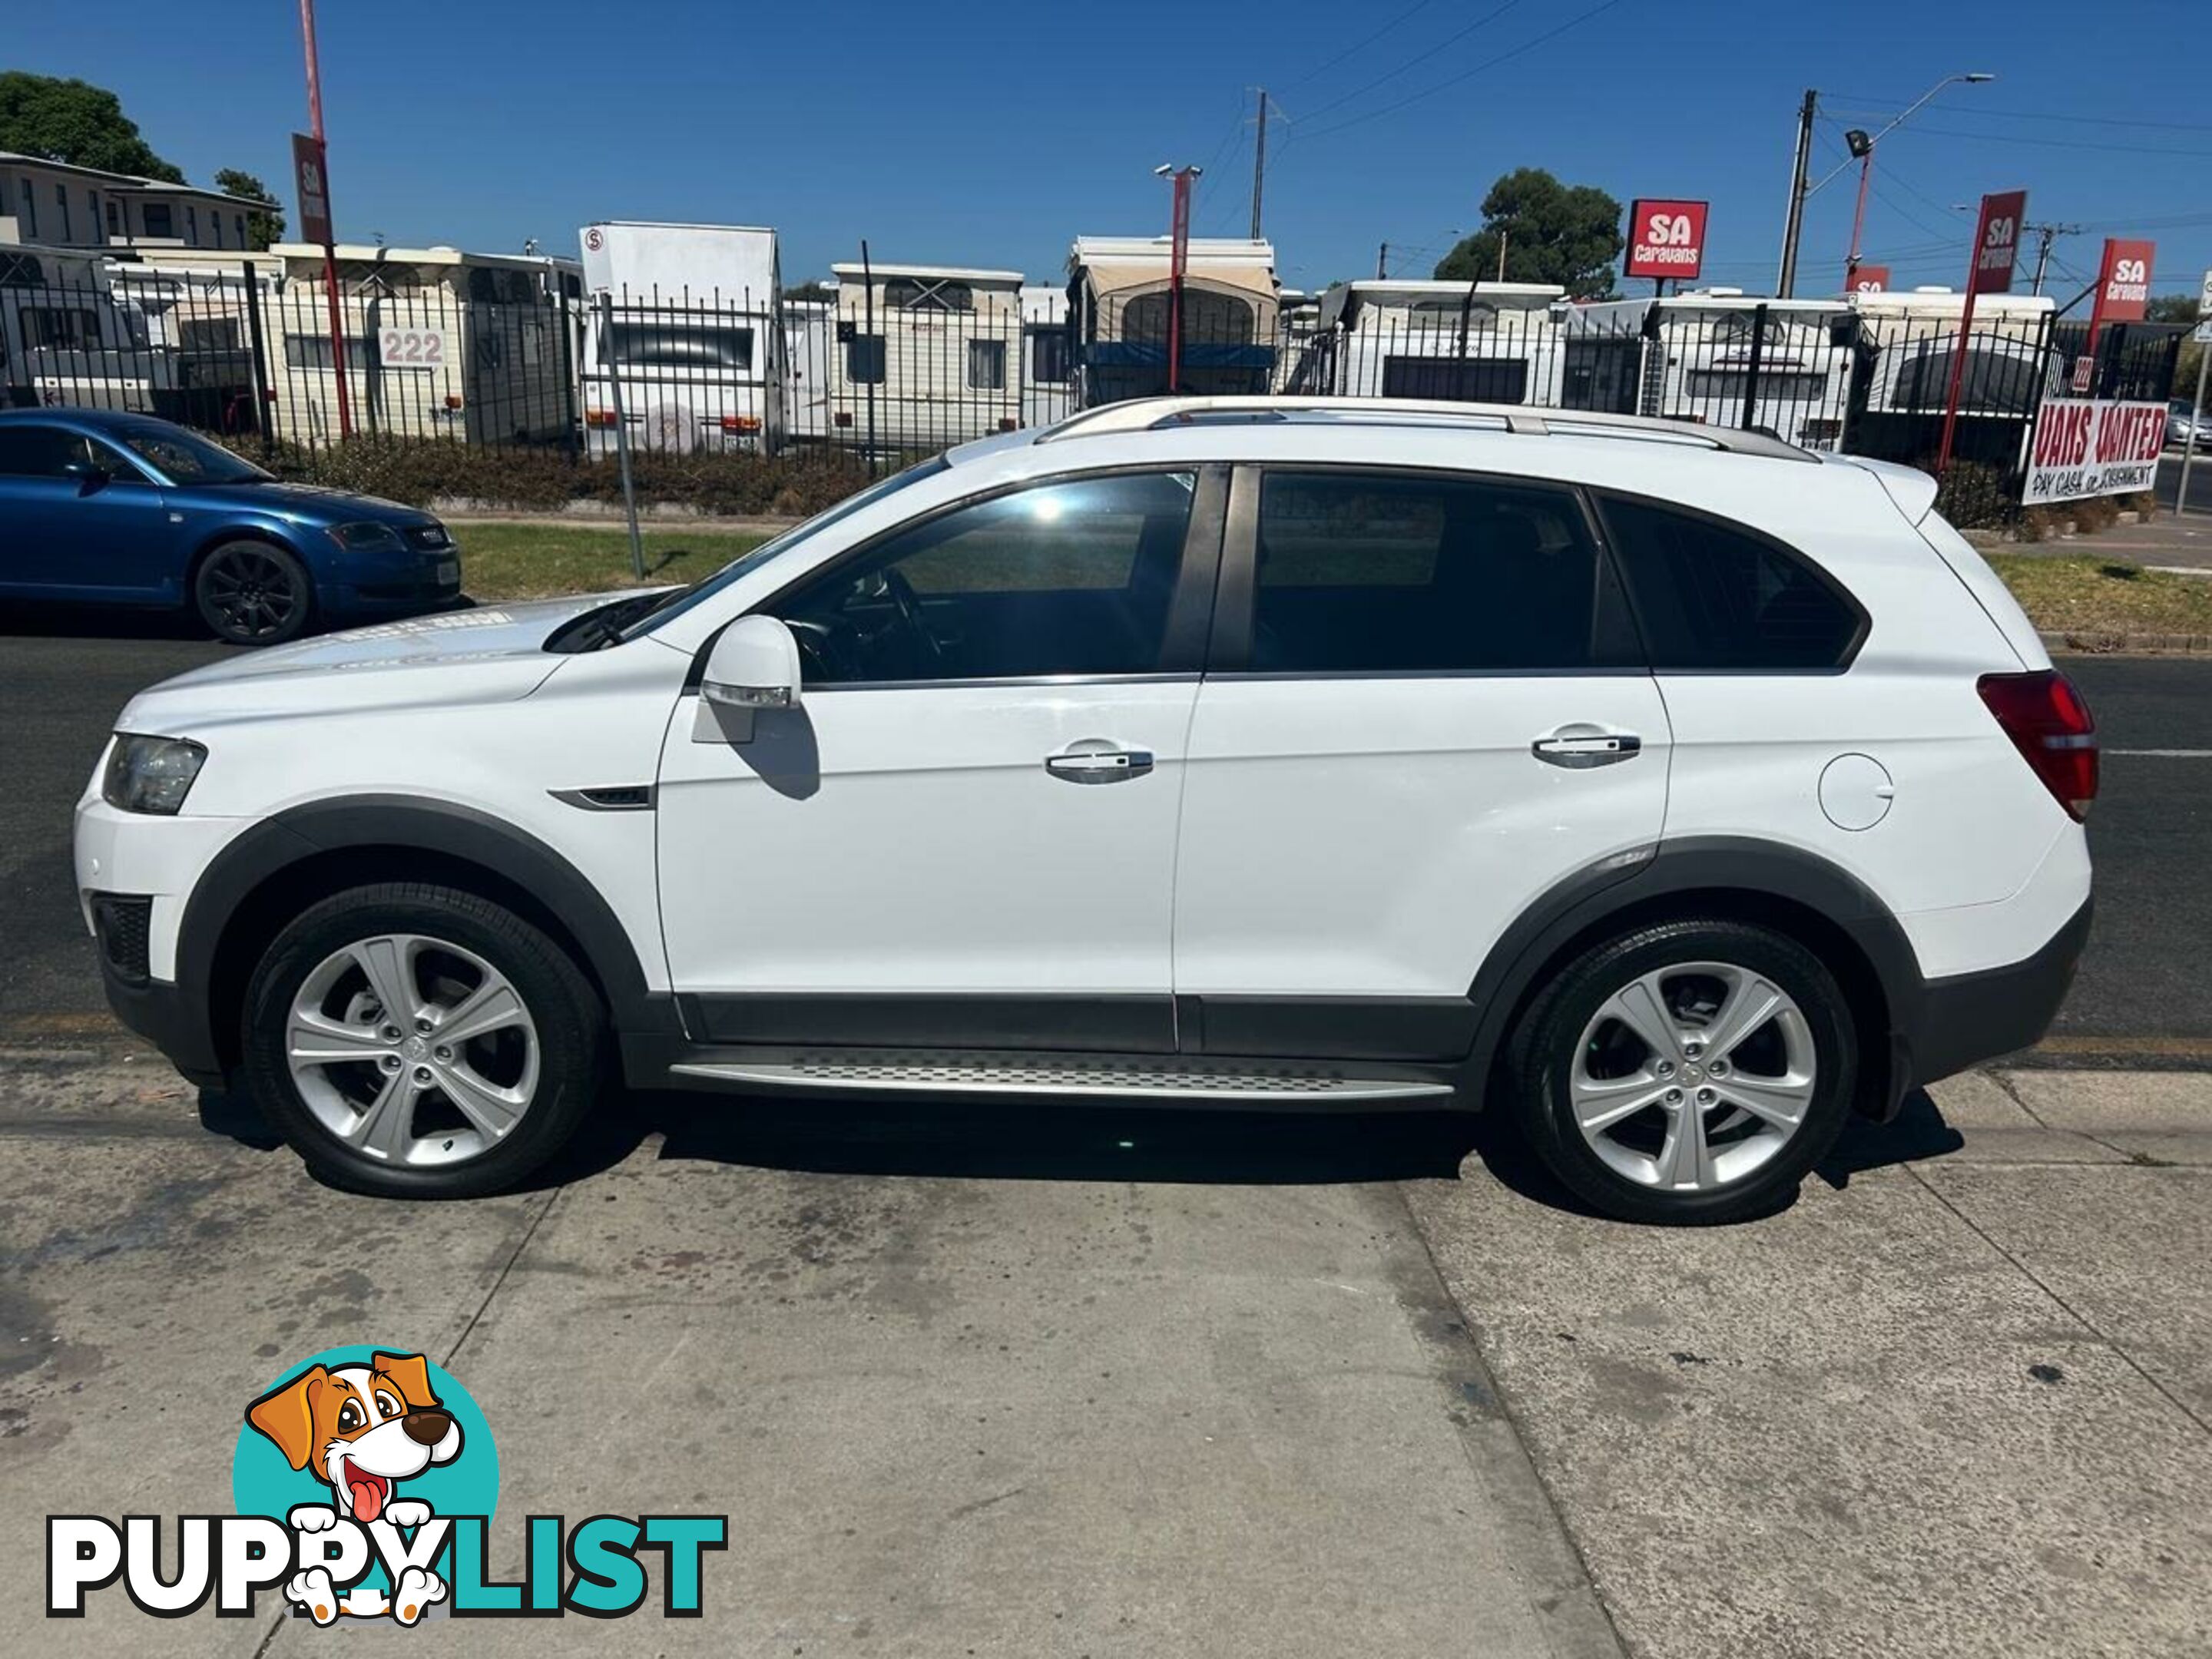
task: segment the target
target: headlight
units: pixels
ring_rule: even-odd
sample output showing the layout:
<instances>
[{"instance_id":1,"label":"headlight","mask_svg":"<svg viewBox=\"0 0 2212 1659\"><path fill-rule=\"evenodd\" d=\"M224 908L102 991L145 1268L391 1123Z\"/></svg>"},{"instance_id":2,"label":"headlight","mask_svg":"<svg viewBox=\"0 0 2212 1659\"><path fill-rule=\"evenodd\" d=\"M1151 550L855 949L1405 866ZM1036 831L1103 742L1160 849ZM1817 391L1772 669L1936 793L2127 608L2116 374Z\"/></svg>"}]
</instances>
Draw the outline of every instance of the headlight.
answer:
<instances>
[{"instance_id":1,"label":"headlight","mask_svg":"<svg viewBox=\"0 0 2212 1659\"><path fill-rule=\"evenodd\" d=\"M179 810L206 757L205 747L190 740L118 733L115 738L102 785L103 799L120 810L137 813L173 815Z\"/></svg>"},{"instance_id":2,"label":"headlight","mask_svg":"<svg viewBox=\"0 0 2212 1659\"><path fill-rule=\"evenodd\" d=\"M327 532L343 547L350 551L385 550L399 547L401 544L398 532L388 525L377 522L363 522L332 526Z\"/></svg>"}]
</instances>

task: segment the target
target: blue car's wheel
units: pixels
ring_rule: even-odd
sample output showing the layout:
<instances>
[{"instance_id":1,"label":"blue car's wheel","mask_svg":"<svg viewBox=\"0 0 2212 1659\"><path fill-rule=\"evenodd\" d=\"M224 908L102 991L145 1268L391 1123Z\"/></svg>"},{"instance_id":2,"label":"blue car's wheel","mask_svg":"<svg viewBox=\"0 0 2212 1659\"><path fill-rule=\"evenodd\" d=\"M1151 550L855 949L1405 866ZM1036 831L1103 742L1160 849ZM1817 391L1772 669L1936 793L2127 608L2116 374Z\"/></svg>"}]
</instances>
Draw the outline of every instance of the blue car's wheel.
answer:
<instances>
[{"instance_id":1,"label":"blue car's wheel","mask_svg":"<svg viewBox=\"0 0 2212 1659\"><path fill-rule=\"evenodd\" d=\"M309 576L298 560L288 552L263 541L242 540L218 545L203 562L194 580L194 604L204 623L220 638L239 645L271 645L295 638L306 627L312 610L313 592Z\"/></svg>"}]
</instances>

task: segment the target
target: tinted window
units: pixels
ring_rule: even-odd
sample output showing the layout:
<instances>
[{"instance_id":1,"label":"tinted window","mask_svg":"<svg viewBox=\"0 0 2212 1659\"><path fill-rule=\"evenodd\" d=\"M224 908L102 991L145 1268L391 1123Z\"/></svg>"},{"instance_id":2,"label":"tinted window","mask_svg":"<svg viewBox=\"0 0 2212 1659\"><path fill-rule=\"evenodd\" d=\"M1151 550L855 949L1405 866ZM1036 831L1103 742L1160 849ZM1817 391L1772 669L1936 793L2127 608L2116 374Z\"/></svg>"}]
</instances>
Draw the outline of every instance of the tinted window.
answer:
<instances>
[{"instance_id":1,"label":"tinted window","mask_svg":"<svg viewBox=\"0 0 2212 1659\"><path fill-rule=\"evenodd\" d=\"M1708 519L1644 502L1609 499L1602 507L1656 669L1820 670L1842 662L1857 636L1861 622L1853 607L1803 562L1771 541Z\"/></svg>"},{"instance_id":2,"label":"tinted window","mask_svg":"<svg viewBox=\"0 0 2212 1659\"><path fill-rule=\"evenodd\" d=\"M1194 474L1137 475L1050 483L957 508L889 537L864 555L780 599L771 608L799 634L808 684L1151 672L1158 667L1193 495Z\"/></svg>"},{"instance_id":3,"label":"tinted window","mask_svg":"<svg viewBox=\"0 0 2212 1659\"><path fill-rule=\"evenodd\" d=\"M1030 337L1030 380L1040 384L1065 384L1070 380L1070 361L1069 337L1063 330L1053 329L1032 331Z\"/></svg>"},{"instance_id":4,"label":"tinted window","mask_svg":"<svg viewBox=\"0 0 2212 1659\"><path fill-rule=\"evenodd\" d=\"M610 342L612 358L617 363L631 366L687 368L743 371L750 368L754 333L750 327L653 324L617 321L611 325Z\"/></svg>"},{"instance_id":5,"label":"tinted window","mask_svg":"<svg viewBox=\"0 0 2212 1659\"><path fill-rule=\"evenodd\" d=\"M1560 670L1632 665L1638 661L1622 609L1572 495L1535 486L1372 475L1268 473L1262 485L1251 669L1268 672Z\"/></svg>"},{"instance_id":6,"label":"tinted window","mask_svg":"<svg viewBox=\"0 0 2212 1659\"><path fill-rule=\"evenodd\" d=\"M61 477L67 465L94 460L92 447L83 436L55 427L0 425L0 476Z\"/></svg>"}]
</instances>

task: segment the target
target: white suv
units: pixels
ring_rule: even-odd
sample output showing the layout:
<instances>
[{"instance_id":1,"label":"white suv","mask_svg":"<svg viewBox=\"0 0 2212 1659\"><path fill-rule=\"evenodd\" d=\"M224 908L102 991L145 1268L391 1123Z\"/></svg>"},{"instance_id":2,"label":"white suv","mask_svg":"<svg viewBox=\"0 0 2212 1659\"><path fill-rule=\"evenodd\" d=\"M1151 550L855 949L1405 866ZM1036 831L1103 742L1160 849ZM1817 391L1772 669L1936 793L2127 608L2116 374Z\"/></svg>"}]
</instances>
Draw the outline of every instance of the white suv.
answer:
<instances>
[{"instance_id":1,"label":"white suv","mask_svg":"<svg viewBox=\"0 0 2212 1659\"><path fill-rule=\"evenodd\" d=\"M76 877L114 1007L195 1079L244 1087L325 1178L394 1195L471 1194L513 1183L556 1150L616 1071L632 1086L1354 1109L1499 1106L1583 1200L1623 1217L1710 1222L1772 1206L1826 1151L1850 1112L1886 1116L1912 1085L2037 1040L2061 1000L2087 926L2091 874L2080 817L2096 787L2093 723L2005 589L1933 507L1925 476L1743 434L1615 417L1402 403L1237 398L1123 404L959 450L890 479L685 590L489 608L239 656L159 685L131 703L77 811Z\"/></svg>"}]
</instances>

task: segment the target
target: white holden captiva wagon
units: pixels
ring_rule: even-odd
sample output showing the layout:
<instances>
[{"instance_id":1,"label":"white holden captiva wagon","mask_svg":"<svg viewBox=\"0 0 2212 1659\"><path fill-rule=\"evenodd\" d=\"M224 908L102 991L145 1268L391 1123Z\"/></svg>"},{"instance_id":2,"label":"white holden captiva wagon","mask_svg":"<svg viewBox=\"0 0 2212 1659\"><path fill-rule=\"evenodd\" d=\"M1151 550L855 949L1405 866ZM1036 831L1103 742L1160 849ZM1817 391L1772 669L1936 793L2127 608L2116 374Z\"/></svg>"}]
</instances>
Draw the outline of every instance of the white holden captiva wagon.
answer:
<instances>
[{"instance_id":1,"label":"white holden captiva wagon","mask_svg":"<svg viewBox=\"0 0 2212 1659\"><path fill-rule=\"evenodd\" d=\"M957 450L882 483L687 589L483 608L237 656L149 690L128 706L76 813L76 874L113 1006L192 1079L244 1090L325 1179L379 1194L465 1195L513 1184L555 1152L616 1077L635 1087L1373 1110L1456 1105L1510 1112L1550 1168L1589 1205L1650 1221L1720 1221L1772 1206L1856 1113L1885 1118L1914 1085L2037 1040L2061 1001L2088 924L2091 876L2081 817L2097 786L2093 722L2005 589L1933 507L1926 476L1749 434L1608 416L1411 403L1237 398L1121 404Z\"/></svg>"}]
</instances>

